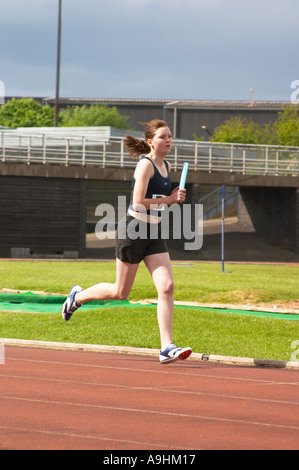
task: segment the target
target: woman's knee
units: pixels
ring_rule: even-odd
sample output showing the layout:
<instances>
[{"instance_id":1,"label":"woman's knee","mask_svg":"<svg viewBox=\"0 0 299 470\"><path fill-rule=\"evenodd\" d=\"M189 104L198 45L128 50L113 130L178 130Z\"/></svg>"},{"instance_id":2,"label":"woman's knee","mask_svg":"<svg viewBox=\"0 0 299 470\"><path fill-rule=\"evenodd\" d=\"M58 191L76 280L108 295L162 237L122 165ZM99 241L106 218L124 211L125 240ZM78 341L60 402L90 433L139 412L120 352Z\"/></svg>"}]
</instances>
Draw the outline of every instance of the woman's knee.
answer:
<instances>
[{"instance_id":1,"label":"woman's knee","mask_svg":"<svg viewBox=\"0 0 299 470\"><path fill-rule=\"evenodd\" d=\"M115 300L126 300L128 297L130 293L130 290L125 287L121 288L122 287L115 286L114 297Z\"/></svg>"},{"instance_id":2,"label":"woman's knee","mask_svg":"<svg viewBox=\"0 0 299 470\"><path fill-rule=\"evenodd\" d=\"M172 279L170 278L162 281L157 287L158 293L161 294L168 295L172 295L174 291L174 283Z\"/></svg>"},{"instance_id":3,"label":"woman's knee","mask_svg":"<svg viewBox=\"0 0 299 470\"><path fill-rule=\"evenodd\" d=\"M123 301L127 299L129 294L128 294L124 292L125 293L120 292L117 297L116 300L120 300Z\"/></svg>"}]
</instances>

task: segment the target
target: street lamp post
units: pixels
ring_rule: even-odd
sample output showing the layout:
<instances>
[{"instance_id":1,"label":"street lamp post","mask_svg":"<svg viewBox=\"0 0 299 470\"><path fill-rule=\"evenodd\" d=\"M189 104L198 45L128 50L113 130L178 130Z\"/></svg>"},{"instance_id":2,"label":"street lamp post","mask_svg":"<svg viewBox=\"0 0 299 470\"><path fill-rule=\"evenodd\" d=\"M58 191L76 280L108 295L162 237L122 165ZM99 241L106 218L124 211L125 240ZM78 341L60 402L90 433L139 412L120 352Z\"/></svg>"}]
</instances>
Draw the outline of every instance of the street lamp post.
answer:
<instances>
[{"instance_id":1,"label":"street lamp post","mask_svg":"<svg viewBox=\"0 0 299 470\"><path fill-rule=\"evenodd\" d=\"M58 23L57 44L57 52L56 73L56 84L55 105L55 120L54 124L56 128L58 126L59 118L59 98L60 76L60 62L61 40L61 22L62 0L59 0L58 17Z\"/></svg>"}]
</instances>

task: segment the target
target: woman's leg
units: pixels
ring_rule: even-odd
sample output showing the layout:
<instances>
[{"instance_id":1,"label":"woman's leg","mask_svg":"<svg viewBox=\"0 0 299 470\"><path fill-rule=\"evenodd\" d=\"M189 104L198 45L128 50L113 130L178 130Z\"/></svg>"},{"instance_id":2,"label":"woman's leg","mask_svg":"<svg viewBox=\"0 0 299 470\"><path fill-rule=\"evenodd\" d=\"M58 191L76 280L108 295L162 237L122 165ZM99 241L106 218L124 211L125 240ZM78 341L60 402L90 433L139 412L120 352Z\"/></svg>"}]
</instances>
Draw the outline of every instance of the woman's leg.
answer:
<instances>
[{"instance_id":1,"label":"woman's leg","mask_svg":"<svg viewBox=\"0 0 299 470\"><path fill-rule=\"evenodd\" d=\"M174 308L174 297L173 299L174 285L171 264L168 252L146 256L144 261L154 281L158 294L158 301L157 312L161 341L161 349L165 349L172 341L173 312Z\"/></svg>"},{"instance_id":2,"label":"woman's leg","mask_svg":"<svg viewBox=\"0 0 299 470\"><path fill-rule=\"evenodd\" d=\"M116 262L116 283L100 283L77 293L75 299L77 304L81 305L89 301L96 300L108 300L112 299L117 300L125 300L128 296L131 290L139 264L140 263L132 264L120 261L117 257Z\"/></svg>"}]
</instances>

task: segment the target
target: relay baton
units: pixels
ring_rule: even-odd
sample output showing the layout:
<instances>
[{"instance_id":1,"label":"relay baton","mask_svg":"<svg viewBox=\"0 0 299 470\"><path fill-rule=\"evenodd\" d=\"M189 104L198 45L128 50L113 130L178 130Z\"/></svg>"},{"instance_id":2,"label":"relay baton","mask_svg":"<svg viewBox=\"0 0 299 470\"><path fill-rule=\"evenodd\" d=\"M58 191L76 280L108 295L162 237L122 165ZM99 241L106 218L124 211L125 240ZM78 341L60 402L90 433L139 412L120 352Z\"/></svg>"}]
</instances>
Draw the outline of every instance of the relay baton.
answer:
<instances>
[{"instance_id":1,"label":"relay baton","mask_svg":"<svg viewBox=\"0 0 299 470\"><path fill-rule=\"evenodd\" d=\"M180 179L179 188L180 189L185 189L185 185L188 171L189 163L185 162L183 165L183 167Z\"/></svg>"}]
</instances>

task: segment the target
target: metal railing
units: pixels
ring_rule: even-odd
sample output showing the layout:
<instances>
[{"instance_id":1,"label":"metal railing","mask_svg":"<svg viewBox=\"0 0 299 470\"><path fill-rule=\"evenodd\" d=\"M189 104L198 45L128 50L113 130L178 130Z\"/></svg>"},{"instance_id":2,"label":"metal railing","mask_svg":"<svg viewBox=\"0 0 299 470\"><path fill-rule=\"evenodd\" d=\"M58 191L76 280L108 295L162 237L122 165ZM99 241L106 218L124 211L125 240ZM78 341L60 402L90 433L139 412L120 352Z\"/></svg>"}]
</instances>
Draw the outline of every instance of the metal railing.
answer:
<instances>
[{"instance_id":1,"label":"metal railing","mask_svg":"<svg viewBox=\"0 0 299 470\"><path fill-rule=\"evenodd\" d=\"M109 167L119 167L128 168L136 166L136 161L129 158L125 151L124 144L124 137L110 137L106 139L96 134L87 134L79 136L75 134L35 133L29 134L11 130L1 130L0 135L0 162L13 162L31 164L52 164ZM167 158L175 170L181 170L183 162L188 161L190 170L209 172L228 172L241 174L278 175L286 175L299 176L299 147L291 147L237 144L179 140L174 140L171 153Z\"/></svg>"},{"instance_id":2,"label":"metal railing","mask_svg":"<svg viewBox=\"0 0 299 470\"><path fill-rule=\"evenodd\" d=\"M219 217L222 211L222 205L223 189L221 185L215 189L201 198L199 200L199 204L203 204L203 220L206 220L214 218ZM238 201L238 188L234 187L227 187L225 192L224 199L225 208L231 207L233 205L237 205Z\"/></svg>"}]
</instances>

